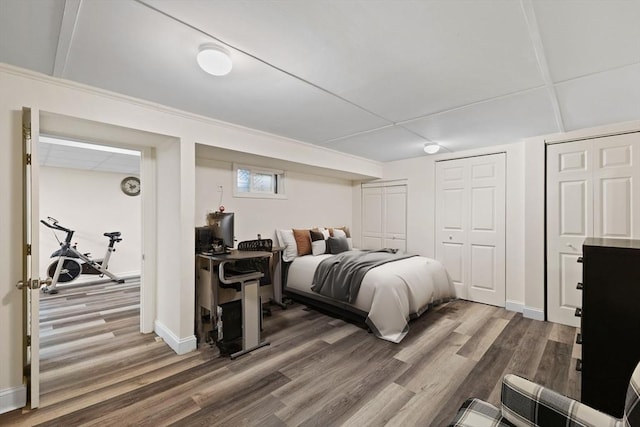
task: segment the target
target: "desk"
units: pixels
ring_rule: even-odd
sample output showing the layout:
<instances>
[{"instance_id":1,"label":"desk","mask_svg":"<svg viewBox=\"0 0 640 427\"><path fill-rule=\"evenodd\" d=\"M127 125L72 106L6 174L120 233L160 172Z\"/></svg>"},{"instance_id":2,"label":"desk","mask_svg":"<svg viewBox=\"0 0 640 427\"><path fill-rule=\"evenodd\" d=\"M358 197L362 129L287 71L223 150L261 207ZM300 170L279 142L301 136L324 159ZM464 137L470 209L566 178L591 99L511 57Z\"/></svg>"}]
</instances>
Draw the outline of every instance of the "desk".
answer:
<instances>
[{"instance_id":1,"label":"desk","mask_svg":"<svg viewBox=\"0 0 640 427\"><path fill-rule=\"evenodd\" d=\"M246 350L259 344L259 325L261 317L256 318L256 313L261 314L260 297L269 297L276 303L281 303L282 291L280 269L280 258L281 248L274 248L272 252L256 251L233 251L228 254L196 254L196 308L195 331L199 343L210 343L217 342L219 338L218 327L219 317L218 308L220 304L240 299L243 301L243 346ZM272 285L259 286L255 278L247 281L240 292L230 289L220 287L220 275L226 264L241 260L272 257L271 270ZM233 281L240 281L242 275ZM247 338L250 342L246 342Z\"/></svg>"}]
</instances>

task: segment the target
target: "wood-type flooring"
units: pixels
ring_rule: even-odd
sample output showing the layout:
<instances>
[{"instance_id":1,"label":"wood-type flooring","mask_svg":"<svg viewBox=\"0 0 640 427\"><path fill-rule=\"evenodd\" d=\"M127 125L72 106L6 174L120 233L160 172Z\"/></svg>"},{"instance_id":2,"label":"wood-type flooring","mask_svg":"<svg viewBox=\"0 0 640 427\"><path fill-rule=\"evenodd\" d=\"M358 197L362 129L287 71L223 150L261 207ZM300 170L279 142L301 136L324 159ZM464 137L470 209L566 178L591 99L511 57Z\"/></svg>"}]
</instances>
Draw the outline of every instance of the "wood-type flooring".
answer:
<instances>
[{"instance_id":1,"label":"wood-type flooring","mask_svg":"<svg viewBox=\"0 0 640 427\"><path fill-rule=\"evenodd\" d=\"M123 285L111 284L69 287L56 295L43 295L41 306L41 407L35 410L17 410L0 416L0 425L59 426L118 426L129 425L166 426L446 426L463 401L473 395L498 404L501 379L505 373L517 373L572 397L579 397L579 374L574 367L581 348L575 344L575 328L532 320L500 308L457 300L436 307L410 323L410 332L399 345L380 340L362 328L296 304L285 310L273 306L271 317L265 317L263 336L272 344L232 361L219 355L217 349L206 346L186 355L177 355L155 334L139 334L139 282L129 281Z\"/></svg>"}]
</instances>

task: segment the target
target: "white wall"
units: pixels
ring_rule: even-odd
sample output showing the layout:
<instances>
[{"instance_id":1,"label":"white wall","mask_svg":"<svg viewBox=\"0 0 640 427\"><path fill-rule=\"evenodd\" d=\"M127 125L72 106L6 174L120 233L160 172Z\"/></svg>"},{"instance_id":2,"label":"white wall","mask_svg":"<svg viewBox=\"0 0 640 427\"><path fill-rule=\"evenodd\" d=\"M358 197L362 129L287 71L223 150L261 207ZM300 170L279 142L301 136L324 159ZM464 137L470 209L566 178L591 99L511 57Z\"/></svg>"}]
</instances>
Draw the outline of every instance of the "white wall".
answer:
<instances>
[{"instance_id":1,"label":"white wall","mask_svg":"<svg viewBox=\"0 0 640 427\"><path fill-rule=\"evenodd\" d=\"M104 232L121 231L123 240L116 244L109 263L109 270L115 274L123 277L140 274L141 242L141 205L139 196L133 197L125 195L120 189L120 182L127 175L115 173L53 167L40 167L40 218L44 219L48 216L58 219L62 225L75 231L72 242L78 242L78 250L83 253L90 252L93 258L103 258L109 239L103 236ZM40 277L47 277L47 268L51 261L50 256L52 252L58 249L59 245L52 230L42 225L40 229ZM63 240L65 236L64 232L56 231L59 240ZM95 280L96 276L79 276L78 281L86 277Z\"/></svg>"},{"instance_id":2,"label":"white wall","mask_svg":"<svg viewBox=\"0 0 640 427\"><path fill-rule=\"evenodd\" d=\"M256 239L258 233L264 238L272 238L276 243L275 232L276 228L306 228L316 226L340 226L345 225L352 227L353 215L352 194L352 183L348 180L288 171L285 178L286 198L280 199L233 197L233 164L228 162L200 158L196 160L196 216L194 220L197 225L205 225L206 213L217 210L220 203L220 194L217 189L219 185L223 186L222 202L227 212L234 212L234 229L237 241ZM270 167L270 164L255 164L254 166Z\"/></svg>"},{"instance_id":3,"label":"white wall","mask_svg":"<svg viewBox=\"0 0 640 427\"><path fill-rule=\"evenodd\" d=\"M196 217L195 198L195 143L305 164L310 166L376 178L382 177L382 167L380 163L217 121L147 102L0 64L0 144L3 154L0 158L0 294L0 395L10 397L0 399L0 413L12 408L3 401L17 402L16 395L24 396L22 372L22 294L14 286L22 277L22 236L21 107L28 106L41 117L54 118L48 130L59 135L72 134L76 131L65 124L64 116L71 123L81 123L85 131L97 126L108 133L112 130L142 131L152 136L143 140L133 138L122 144L127 148L153 147L156 155L147 163L153 166L147 177L143 160L142 180L147 180L147 192L143 184L143 214L152 216L150 223L157 220L156 230L148 230L145 225L143 273L148 268L152 270L144 276L154 281L151 291L143 289L142 299L156 305L145 311L156 317L155 330L179 353L196 347L193 332L194 305L193 232ZM333 199L317 204L330 213L326 221L343 219L331 217ZM65 128L63 133L53 127L57 124ZM150 185L149 178L155 178L154 185Z\"/></svg>"}]
</instances>

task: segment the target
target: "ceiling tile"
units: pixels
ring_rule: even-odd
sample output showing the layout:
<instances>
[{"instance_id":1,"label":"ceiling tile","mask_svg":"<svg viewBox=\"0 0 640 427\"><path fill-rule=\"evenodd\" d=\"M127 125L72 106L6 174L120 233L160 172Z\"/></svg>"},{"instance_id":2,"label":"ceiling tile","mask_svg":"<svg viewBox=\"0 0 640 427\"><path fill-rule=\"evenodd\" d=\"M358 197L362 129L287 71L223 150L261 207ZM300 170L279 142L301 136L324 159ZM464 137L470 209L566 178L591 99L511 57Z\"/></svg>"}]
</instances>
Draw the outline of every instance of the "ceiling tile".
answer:
<instances>
[{"instance_id":1,"label":"ceiling tile","mask_svg":"<svg viewBox=\"0 0 640 427\"><path fill-rule=\"evenodd\" d=\"M263 1L203 2L196 0L151 0L151 4L271 63L360 105L392 121L406 120L473 102L540 86L543 82L519 2L491 1L359 1L300 2L282 1Z\"/></svg>"},{"instance_id":2,"label":"ceiling tile","mask_svg":"<svg viewBox=\"0 0 640 427\"><path fill-rule=\"evenodd\" d=\"M640 1L618 0L596 1L554 1L545 0L533 2L540 33L552 79L557 82L631 64L640 62Z\"/></svg>"},{"instance_id":3,"label":"ceiling tile","mask_svg":"<svg viewBox=\"0 0 640 427\"><path fill-rule=\"evenodd\" d=\"M563 118L567 130L573 130L626 121L637 120L640 116L640 64L634 65L558 84L556 89Z\"/></svg>"},{"instance_id":4,"label":"ceiling tile","mask_svg":"<svg viewBox=\"0 0 640 427\"><path fill-rule=\"evenodd\" d=\"M140 167L140 156L108 152L100 150L95 150L62 145L47 143L39 140L37 154L40 166L67 168L133 174L139 173Z\"/></svg>"},{"instance_id":5,"label":"ceiling tile","mask_svg":"<svg viewBox=\"0 0 640 427\"><path fill-rule=\"evenodd\" d=\"M501 144L517 142L523 138L555 132L559 131L552 109L551 98L548 89L538 89L532 91L476 104L448 112L401 124L405 127L435 142L452 151L457 151Z\"/></svg>"},{"instance_id":6,"label":"ceiling tile","mask_svg":"<svg viewBox=\"0 0 640 427\"><path fill-rule=\"evenodd\" d=\"M0 62L8 63L47 74L51 74L53 70L59 34L64 10L65 0L32 1L18 0L0 0Z\"/></svg>"},{"instance_id":7,"label":"ceiling tile","mask_svg":"<svg viewBox=\"0 0 640 427\"><path fill-rule=\"evenodd\" d=\"M385 128L373 131L347 138L325 144L326 147L348 153L365 157L382 162L397 160L425 155L423 148L425 143L424 139L398 126L392 126Z\"/></svg>"}]
</instances>

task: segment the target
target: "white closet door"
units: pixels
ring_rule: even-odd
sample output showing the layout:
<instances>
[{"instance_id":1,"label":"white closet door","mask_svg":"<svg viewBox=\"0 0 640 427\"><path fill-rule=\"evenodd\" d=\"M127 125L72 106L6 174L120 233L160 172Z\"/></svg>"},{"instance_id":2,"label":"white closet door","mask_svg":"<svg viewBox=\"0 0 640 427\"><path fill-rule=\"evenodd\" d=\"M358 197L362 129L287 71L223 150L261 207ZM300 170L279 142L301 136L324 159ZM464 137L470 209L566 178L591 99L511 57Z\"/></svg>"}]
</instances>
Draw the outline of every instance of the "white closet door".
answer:
<instances>
[{"instance_id":1,"label":"white closet door","mask_svg":"<svg viewBox=\"0 0 640 427\"><path fill-rule=\"evenodd\" d=\"M407 207L407 189L406 185L384 187L384 247L406 251L406 229Z\"/></svg>"},{"instance_id":2,"label":"white closet door","mask_svg":"<svg viewBox=\"0 0 640 427\"><path fill-rule=\"evenodd\" d=\"M371 249L392 248L406 251L406 228L407 206L407 186L395 184L380 185L378 187L362 187L362 205L363 209L362 244L362 249Z\"/></svg>"},{"instance_id":3,"label":"white closet door","mask_svg":"<svg viewBox=\"0 0 640 427\"><path fill-rule=\"evenodd\" d=\"M467 244L469 199L468 180L468 171L466 159L441 162L436 164L436 258L444 264L454 284L457 298L468 299L467 267L468 261Z\"/></svg>"},{"instance_id":4,"label":"white closet door","mask_svg":"<svg viewBox=\"0 0 640 427\"><path fill-rule=\"evenodd\" d=\"M446 267L453 281L459 298L500 306L505 306L505 154L499 154L440 162L436 166L436 235L437 239L436 256Z\"/></svg>"},{"instance_id":5,"label":"white closet door","mask_svg":"<svg viewBox=\"0 0 640 427\"><path fill-rule=\"evenodd\" d=\"M581 306L581 292L576 289L577 283L582 281L582 266L576 261L581 254L583 241L586 237L637 238L640 232L640 201L638 184L640 169L640 137L636 133L547 146L547 316L550 321L576 327L580 324L579 318L575 317L575 308Z\"/></svg>"},{"instance_id":6,"label":"white closet door","mask_svg":"<svg viewBox=\"0 0 640 427\"><path fill-rule=\"evenodd\" d=\"M639 238L640 231L640 133L615 136L594 140L594 208L594 236L609 238Z\"/></svg>"},{"instance_id":7,"label":"white closet door","mask_svg":"<svg viewBox=\"0 0 640 427\"><path fill-rule=\"evenodd\" d=\"M581 246L584 239L592 233L593 225L592 153L590 141L551 145L547 152L547 187L548 255L547 259L548 289L548 320L574 326L579 326L579 319L574 316L576 307L581 307L581 294L576 287L582 276L582 266L576 261L581 254Z\"/></svg>"},{"instance_id":8,"label":"white closet door","mask_svg":"<svg viewBox=\"0 0 640 427\"><path fill-rule=\"evenodd\" d=\"M362 230L362 249L379 249L383 248L383 190L380 186L373 188L362 188L363 221Z\"/></svg>"},{"instance_id":9,"label":"white closet door","mask_svg":"<svg viewBox=\"0 0 640 427\"><path fill-rule=\"evenodd\" d=\"M470 184L470 217L468 237L468 244L470 253L469 268L469 300L500 306L504 306L506 297L505 283L506 279L505 266L505 153L496 155L476 157L468 159Z\"/></svg>"}]
</instances>

